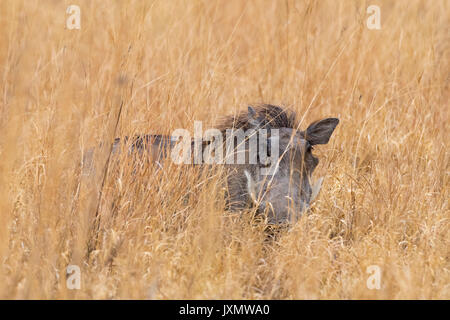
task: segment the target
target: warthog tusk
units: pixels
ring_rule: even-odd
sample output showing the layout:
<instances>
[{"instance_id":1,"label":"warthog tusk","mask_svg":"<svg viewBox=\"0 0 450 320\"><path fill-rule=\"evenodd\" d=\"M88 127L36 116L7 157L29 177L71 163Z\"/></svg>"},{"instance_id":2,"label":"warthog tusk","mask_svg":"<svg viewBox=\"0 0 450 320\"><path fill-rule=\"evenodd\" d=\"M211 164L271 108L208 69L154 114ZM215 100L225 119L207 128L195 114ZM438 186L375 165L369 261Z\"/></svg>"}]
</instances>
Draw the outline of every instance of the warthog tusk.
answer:
<instances>
[{"instance_id":1,"label":"warthog tusk","mask_svg":"<svg viewBox=\"0 0 450 320\"><path fill-rule=\"evenodd\" d=\"M244 173L247 179L247 190L251 198L252 202L256 205L258 205L258 203L255 195L256 193L255 187L256 189L255 183L252 178L250 174L247 170L244 170Z\"/></svg>"},{"instance_id":2,"label":"warthog tusk","mask_svg":"<svg viewBox=\"0 0 450 320\"><path fill-rule=\"evenodd\" d=\"M320 191L322 183L324 178L322 177L321 177L313 184L312 188L312 192L310 202L311 203L315 200Z\"/></svg>"}]
</instances>

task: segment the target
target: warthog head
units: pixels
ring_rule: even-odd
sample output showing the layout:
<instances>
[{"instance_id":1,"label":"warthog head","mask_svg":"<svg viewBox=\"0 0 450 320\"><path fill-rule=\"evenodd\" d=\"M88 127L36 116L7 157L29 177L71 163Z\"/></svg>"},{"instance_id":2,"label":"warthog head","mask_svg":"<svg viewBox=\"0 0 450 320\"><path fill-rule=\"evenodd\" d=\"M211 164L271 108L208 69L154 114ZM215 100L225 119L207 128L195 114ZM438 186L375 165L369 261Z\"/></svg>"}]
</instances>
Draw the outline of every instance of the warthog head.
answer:
<instances>
[{"instance_id":1,"label":"warthog head","mask_svg":"<svg viewBox=\"0 0 450 320\"><path fill-rule=\"evenodd\" d=\"M274 224L282 224L294 221L307 209L320 189L322 179L318 179L315 184L311 184L312 174L319 161L312 152L315 145L328 143L331 135L339 122L338 118L328 118L311 123L305 131L298 130L298 124L293 113L276 106L265 105L257 108L249 107L246 115L242 114L232 120L235 125L252 130L257 134L264 129L268 133L266 142L268 153L275 152L278 156L275 164L271 163L274 169L270 174L262 174L262 170L267 168L268 163L248 164L241 166L236 166L236 171L229 175L229 191L231 206L237 208L242 207L243 202L250 203L258 208L258 211L267 213L268 222Z\"/></svg>"}]
</instances>

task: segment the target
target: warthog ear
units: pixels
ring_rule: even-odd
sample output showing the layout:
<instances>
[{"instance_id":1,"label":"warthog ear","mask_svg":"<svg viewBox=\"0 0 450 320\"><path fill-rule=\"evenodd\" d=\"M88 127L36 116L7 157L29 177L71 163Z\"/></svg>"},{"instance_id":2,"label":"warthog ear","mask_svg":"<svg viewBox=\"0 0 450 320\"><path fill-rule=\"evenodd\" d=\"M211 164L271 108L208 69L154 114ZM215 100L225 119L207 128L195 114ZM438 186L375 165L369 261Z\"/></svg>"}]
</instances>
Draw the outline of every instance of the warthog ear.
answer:
<instances>
[{"instance_id":1,"label":"warthog ear","mask_svg":"<svg viewBox=\"0 0 450 320\"><path fill-rule=\"evenodd\" d=\"M327 118L322 120L317 121L310 124L305 133L305 138L311 145L322 144L327 144L334 130L339 123L339 119L335 118Z\"/></svg>"},{"instance_id":2,"label":"warthog ear","mask_svg":"<svg viewBox=\"0 0 450 320\"><path fill-rule=\"evenodd\" d=\"M254 108L252 106L248 106L248 123L254 127L258 127L264 124L265 117L263 116L265 115L258 115Z\"/></svg>"}]
</instances>

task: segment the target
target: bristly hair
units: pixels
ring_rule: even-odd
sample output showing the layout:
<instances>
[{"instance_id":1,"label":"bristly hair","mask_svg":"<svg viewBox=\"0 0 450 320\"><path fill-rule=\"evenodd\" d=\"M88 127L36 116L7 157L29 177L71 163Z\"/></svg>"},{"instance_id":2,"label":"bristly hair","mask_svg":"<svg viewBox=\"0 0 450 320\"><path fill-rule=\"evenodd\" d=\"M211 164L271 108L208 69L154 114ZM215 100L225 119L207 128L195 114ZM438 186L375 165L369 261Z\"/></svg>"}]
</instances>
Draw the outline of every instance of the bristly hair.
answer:
<instances>
[{"instance_id":1,"label":"bristly hair","mask_svg":"<svg viewBox=\"0 0 450 320\"><path fill-rule=\"evenodd\" d=\"M272 128L289 128L296 129L298 125L295 112L278 106L267 104L257 106L253 107L256 112L258 117L264 118L266 123ZM219 123L218 128L219 130L224 131L231 128L240 128L247 131L251 126L248 120L248 112L246 108L245 110L236 115L232 115L225 118Z\"/></svg>"}]
</instances>

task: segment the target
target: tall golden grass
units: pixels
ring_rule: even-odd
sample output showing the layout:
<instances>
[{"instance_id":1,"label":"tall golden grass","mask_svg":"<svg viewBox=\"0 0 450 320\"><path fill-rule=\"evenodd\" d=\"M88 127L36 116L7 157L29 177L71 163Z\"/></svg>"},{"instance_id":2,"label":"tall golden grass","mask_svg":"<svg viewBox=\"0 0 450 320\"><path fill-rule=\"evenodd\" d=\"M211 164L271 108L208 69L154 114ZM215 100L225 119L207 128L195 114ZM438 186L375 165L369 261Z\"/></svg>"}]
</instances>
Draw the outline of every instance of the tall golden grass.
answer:
<instances>
[{"instance_id":1,"label":"tall golden grass","mask_svg":"<svg viewBox=\"0 0 450 320\"><path fill-rule=\"evenodd\" d=\"M262 1L66 1L4 0L0 2L0 61L1 71L0 122L0 297L11 299L126 299L200 299L450 299L449 162L450 3L446 1ZM197 172L174 166L162 173L147 164L134 173L126 164L108 172L104 184L102 179L109 148L105 148L96 159L99 174L90 180L80 174L80 164L84 151L116 137L141 133L168 133L177 128L192 129L194 119L212 126L222 116L261 102L287 106L302 115L304 129L310 121L329 116L339 117L341 121L329 144L315 149L321 161L313 176L325 176L324 186L310 213L272 241L266 241L263 224L252 223L249 213L231 213L224 210L222 177L216 173ZM75 264L81 268L81 290L69 290L66 285L66 266ZM73 3L81 7L81 30L66 29L67 7ZM381 30L368 30L366 8L372 4L381 6ZM378 291L367 288L367 266L378 265L381 271L381 287Z\"/></svg>"}]
</instances>

